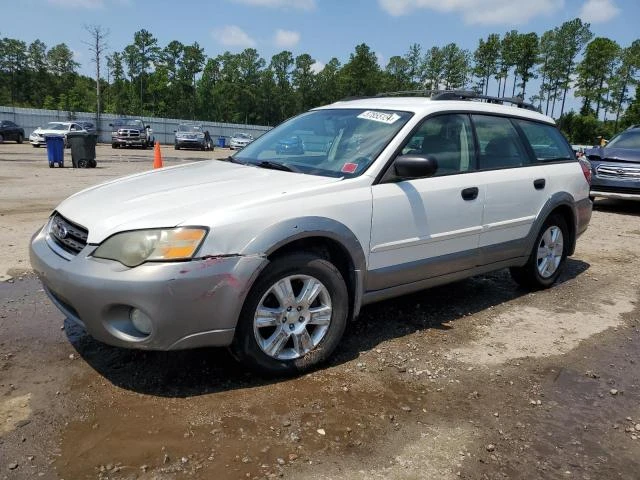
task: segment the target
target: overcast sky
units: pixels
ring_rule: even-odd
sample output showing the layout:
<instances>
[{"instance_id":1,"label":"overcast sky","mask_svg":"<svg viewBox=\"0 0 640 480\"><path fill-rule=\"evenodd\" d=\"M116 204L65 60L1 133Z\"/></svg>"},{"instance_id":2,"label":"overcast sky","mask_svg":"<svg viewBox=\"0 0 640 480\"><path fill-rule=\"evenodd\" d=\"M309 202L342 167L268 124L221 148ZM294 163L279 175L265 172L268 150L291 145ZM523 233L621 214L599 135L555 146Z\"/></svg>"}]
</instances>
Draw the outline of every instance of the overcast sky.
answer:
<instances>
[{"instance_id":1,"label":"overcast sky","mask_svg":"<svg viewBox=\"0 0 640 480\"><path fill-rule=\"evenodd\" d=\"M109 30L108 44L111 50L121 50L132 41L134 32L143 28L149 30L158 40L161 48L174 39L188 45L197 41L211 58L225 51L238 52L247 47L254 47L268 62L273 54L285 49L297 54L308 53L316 60L318 69L334 56L345 63L357 44L366 43L375 51L382 67L391 56L405 54L412 43L420 43L424 49L453 42L473 52L479 39L491 33L502 33L514 28L522 32L534 31L539 34L575 17L591 23L595 36L606 36L625 46L640 36L640 0L207 0L28 0L8 1L1 8L0 35L30 42L38 38L50 46L64 41L74 52L82 73L94 75L86 42L90 39L84 25L99 25Z\"/></svg>"}]
</instances>

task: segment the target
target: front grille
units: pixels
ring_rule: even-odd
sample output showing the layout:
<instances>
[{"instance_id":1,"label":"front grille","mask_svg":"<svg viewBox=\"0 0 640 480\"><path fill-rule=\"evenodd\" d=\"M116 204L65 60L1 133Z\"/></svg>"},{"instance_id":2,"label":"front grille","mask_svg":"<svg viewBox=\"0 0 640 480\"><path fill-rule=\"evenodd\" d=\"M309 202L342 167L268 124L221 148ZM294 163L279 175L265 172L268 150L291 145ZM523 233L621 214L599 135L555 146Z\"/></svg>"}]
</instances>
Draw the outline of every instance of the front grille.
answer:
<instances>
[{"instance_id":1,"label":"front grille","mask_svg":"<svg viewBox=\"0 0 640 480\"><path fill-rule=\"evenodd\" d=\"M85 228L71 222L56 212L51 219L49 226L49 234L56 244L66 251L74 255L78 254L87 244L88 232Z\"/></svg>"},{"instance_id":2,"label":"front grille","mask_svg":"<svg viewBox=\"0 0 640 480\"><path fill-rule=\"evenodd\" d=\"M598 177L607 178L613 178L623 180L640 180L640 167L604 164L597 166L596 173Z\"/></svg>"},{"instance_id":3,"label":"front grille","mask_svg":"<svg viewBox=\"0 0 640 480\"><path fill-rule=\"evenodd\" d=\"M140 131L136 130L121 129L117 132L119 137L126 138L140 138Z\"/></svg>"}]
</instances>

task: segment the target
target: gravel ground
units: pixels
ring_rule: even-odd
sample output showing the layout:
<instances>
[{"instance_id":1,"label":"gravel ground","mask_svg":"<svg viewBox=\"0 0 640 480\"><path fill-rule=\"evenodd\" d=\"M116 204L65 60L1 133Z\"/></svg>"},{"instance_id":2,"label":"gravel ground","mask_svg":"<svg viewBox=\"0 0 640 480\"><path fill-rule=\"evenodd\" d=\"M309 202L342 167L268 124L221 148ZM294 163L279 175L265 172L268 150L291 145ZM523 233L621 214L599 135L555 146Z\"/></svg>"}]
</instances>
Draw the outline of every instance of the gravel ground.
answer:
<instances>
[{"instance_id":1,"label":"gravel ground","mask_svg":"<svg viewBox=\"0 0 640 480\"><path fill-rule=\"evenodd\" d=\"M591 224L556 287L533 293L519 289L504 270L366 307L359 320L349 328L334 360L322 369L298 378L274 381L256 377L240 369L223 348L179 352L143 352L123 350L98 343L70 323L52 306L28 268L27 246L30 237L62 198L93 183L151 168L153 151L98 149L98 169L48 169L44 152L25 145L0 144L0 243L0 270L6 281L0 283L0 479L54 478L75 479L273 478L308 479L483 479L522 478L637 479L640 468L640 309L637 302L640 291L640 203L597 201ZM211 158L212 153L162 150L166 164ZM216 150L212 155L225 157L230 152Z\"/></svg>"}]
</instances>

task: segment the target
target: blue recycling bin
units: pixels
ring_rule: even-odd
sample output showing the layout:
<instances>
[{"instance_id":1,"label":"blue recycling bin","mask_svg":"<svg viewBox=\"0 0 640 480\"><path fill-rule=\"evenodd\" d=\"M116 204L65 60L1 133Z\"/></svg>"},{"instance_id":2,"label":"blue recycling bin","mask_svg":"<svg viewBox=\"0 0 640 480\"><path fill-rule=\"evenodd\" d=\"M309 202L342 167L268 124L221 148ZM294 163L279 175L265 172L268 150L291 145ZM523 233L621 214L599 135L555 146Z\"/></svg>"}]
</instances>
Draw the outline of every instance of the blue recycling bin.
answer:
<instances>
[{"instance_id":1,"label":"blue recycling bin","mask_svg":"<svg viewBox=\"0 0 640 480\"><path fill-rule=\"evenodd\" d=\"M56 163L62 168L64 165L64 138L61 136L57 136L54 135L50 136L45 136L45 140L46 144L47 152L48 163L50 168L53 168Z\"/></svg>"},{"instance_id":2,"label":"blue recycling bin","mask_svg":"<svg viewBox=\"0 0 640 480\"><path fill-rule=\"evenodd\" d=\"M225 146L225 137L221 136L218 139L218 146L222 148L226 147Z\"/></svg>"}]
</instances>

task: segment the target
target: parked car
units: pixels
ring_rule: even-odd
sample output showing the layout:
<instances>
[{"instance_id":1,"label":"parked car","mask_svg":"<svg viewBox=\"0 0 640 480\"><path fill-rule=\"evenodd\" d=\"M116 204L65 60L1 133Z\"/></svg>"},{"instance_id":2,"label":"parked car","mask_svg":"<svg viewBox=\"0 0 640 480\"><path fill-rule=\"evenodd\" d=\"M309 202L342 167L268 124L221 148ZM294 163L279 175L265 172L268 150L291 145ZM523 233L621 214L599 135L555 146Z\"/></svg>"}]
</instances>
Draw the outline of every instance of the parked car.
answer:
<instances>
[{"instance_id":1,"label":"parked car","mask_svg":"<svg viewBox=\"0 0 640 480\"><path fill-rule=\"evenodd\" d=\"M229 147L232 150L239 150L245 147L249 144L254 141L253 136L245 133L236 133L230 138Z\"/></svg>"},{"instance_id":2,"label":"parked car","mask_svg":"<svg viewBox=\"0 0 640 480\"><path fill-rule=\"evenodd\" d=\"M586 150L587 150L593 147L586 145L573 144L571 145L572 149L578 158L583 157L585 154Z\"/></svg>"},{"instance_id":3,"label":"parked car","mask_svg":"<svg viewBox=\"0 0 640 480\"><path fill-rule=\"evenodd\" d=\"M280 155L285 154L296 154L300 155L305 153L305 146L303 141L301 137L297 135L294 135L287 138L282 139L278 141L275 147L275 152Z\"/></svg>"},{"instance_id":4,"label":"parked car","mask_svg":"<svg viewBox=\"0 0 640 480\"><path fill-rule=\"evenodd\" d=\"M15 141L20 144L23 142L24 136L24 129L20 127L12 121L6 120L0 120L0 144L7 140L11 141Z\"/></svg>"},{"instance_id":5,"label":"parked car","mask_svg":"<svg viewBox=\"0 0 640 480\"><path fill-rule=\"evenodd\" d=\"M189 124L180 124L175 132L174 147L177 151L181 148L196 148L204 151L207 146L204 130L201 125Z\"/></svg>"},{"instance_id":6,"label":"parked car","mask_svg":"<svg viewBox=\"0 0 640 480\"><path fill-rule=\"evenodd\" d=\"M146 148L152 146L154 141L152 131L150 126L144 124L142 120L133 118L120 118L109 124L112 129L112 149L128 146L136 146Z\"/></svg>"},{"instance_id":7,"label":"parked car","mask_svg":"<svg viewBox=\"0 0 640 480\"><path fill-rule=\"evenodd\" d=\"M77 123L86 131L91 134L94 134L98 132L94 123L90 121L79 121L75 122Z\"/></svg>"},{"instance_id":8,"label":"parked car","mask_svg":"<svg viewBox=\"0 0 640 480\"><path fill-rule=\"evenodd\" d=\"M309 369L328 359L340 341L348 321L357 317L362 305L507 267L516 282L531 289L552 287L591 217L588 171L577 159L552 119L519 102L520 108L484 102L466 92L467 101L444 101L446 94L430 98L380 97L343 101L313 110L282 123L224 161L205 161L145 172L89 188L61 202L30 244L31 262L52 302L68 317L99 341L122 347L155 350L173 350L209 346L230 346L235 356L249 367L268 374L295 374ZM274 156L274 147L304 130L310 143L329 146L294 156Z\"/></svg>"},{"instance_id":9,"label":"parked car","mask_svg":"<svg viewBox=\"0 0 640 480\"><path fill-rule=\"evenodd\" d=\"M67 134L70 132L86 132L79 122L50 122L45 125L40 127L33 131L29 137L29 141L33 147L39 147L46 144L45 140L45 136L50 135L54 136L55 135L64 137L64 145L67 149L70 145L67 138Z\"/></svg>"},{"instance_id":10,"label":"parked car","mask_svg":"<svg viewBox=\"0 0 640 480\"><path fill-rule=\"evenodd\" d=\"M613 137L606 145L596 147L586 150L585 154L591 164L593 176L591 188L591 197L597 197L635 200L640 200L640 126L634 126Z\"/></svg>"}]
</instances>

